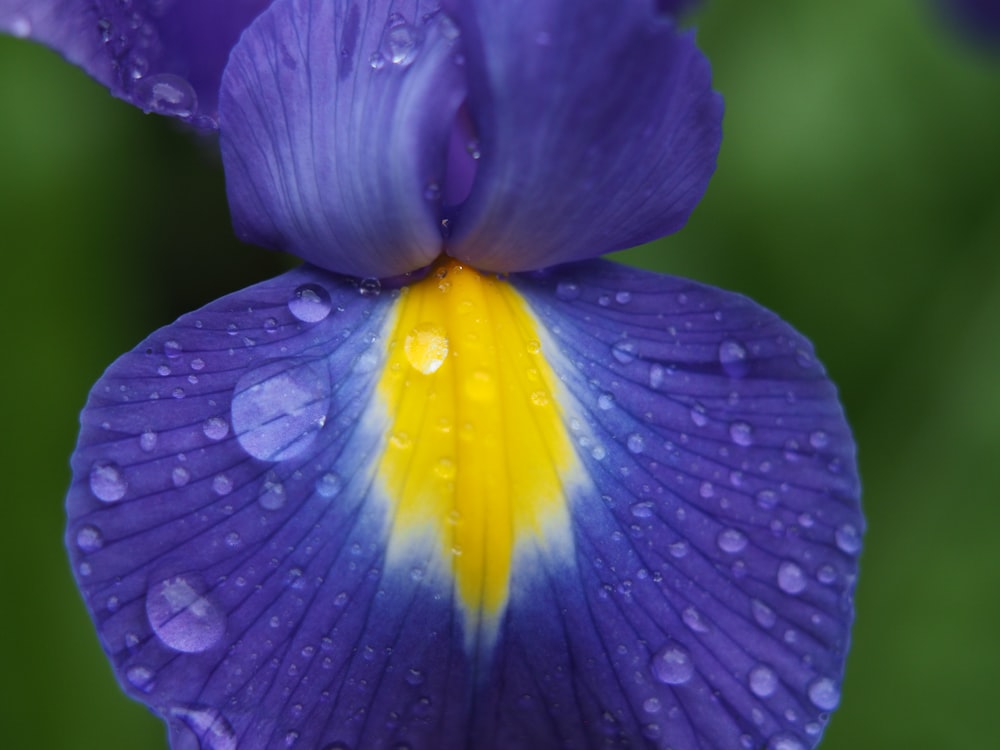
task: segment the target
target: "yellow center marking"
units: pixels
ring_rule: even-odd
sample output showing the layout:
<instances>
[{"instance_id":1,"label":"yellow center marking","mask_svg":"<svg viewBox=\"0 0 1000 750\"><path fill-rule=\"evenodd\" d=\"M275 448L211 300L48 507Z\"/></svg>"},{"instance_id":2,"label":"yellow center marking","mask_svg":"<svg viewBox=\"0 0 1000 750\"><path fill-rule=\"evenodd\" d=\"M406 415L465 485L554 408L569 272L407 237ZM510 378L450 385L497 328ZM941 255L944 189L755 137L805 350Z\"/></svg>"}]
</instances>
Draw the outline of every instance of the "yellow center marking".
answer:
<instances>
[{"instance_id":1,"label":"yellow center marking","mask_svg":"<svg viewBox=\"0 0 1000 750\"><path fill-rule=\"evenodd\" d=\"M440 264L426 279L402 291L388 346L388 360L377 388L391 421L378 473L392 506L389 563L428 538L439 551L439 561L451 574L469 626L499 617L509 596L512 569L519 544L529 541L542 550L564 543L569 535L564 483L576 473L577 460L552 393L558 382L544 356L536 323L523 299L509 283L477 272L453 260Z\"/></svg>"}]
</instances>

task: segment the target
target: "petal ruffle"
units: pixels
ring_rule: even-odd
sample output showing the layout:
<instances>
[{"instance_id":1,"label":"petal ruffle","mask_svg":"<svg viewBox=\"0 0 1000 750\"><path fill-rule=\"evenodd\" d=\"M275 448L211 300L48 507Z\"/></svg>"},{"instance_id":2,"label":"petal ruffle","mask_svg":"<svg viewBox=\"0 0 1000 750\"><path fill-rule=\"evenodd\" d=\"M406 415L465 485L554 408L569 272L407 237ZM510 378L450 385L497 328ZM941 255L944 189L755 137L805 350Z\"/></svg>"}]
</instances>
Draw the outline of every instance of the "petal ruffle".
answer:
<instances>
[{"instance_id":1,"label":"petal ruffle","mask_svg":"<svg viewBox=\"0 0 1000 750\"><path fill-rule=\"evenodd\" d=\"M166 3L155 0L101 0L92 3L79 0L0 0L0 28L16 35L32 38L56 49L112 90L113 94L147 111L177 117L205 130L216 127L219 88L222 72L230 51L244 29L272 0L175 0Z\"/></svg>"},{"instance_id":2,"label":"petal ruffle","mask_svg":"<svg viewBox=\"0 0 1000 750\"><path fill-rule=\"evenodd\" d=\"M536 576L529 591L512 602L506 631L500 706L494 730L529 738L541 748L567 738L585 747L597 731L619 741L645 739L675 748L783 748L801 750L814 746L838 700L853 613L852 598L863 522L859 507L854 445L835 392L807 341L775 316L745 298L691 282L595 261L522 277L515 281L550 336L544 346L561 354L550 360L571 396L563 409L595 488L571 505L576 555L573 573L553 569Z\"/></svg>"},{"instance_id":3,"label":"petal ruffle","mask_svg":"<svg viewBox=\"0 0 1000 750\"><path fill-rule=\"evenodd\" d=\"M702 195L713 171L721 136L722 99L711 90L709 66L689 34L679 34L666 16L658 15L651 2L607 0L589 4L585 14L571 0L520 0L512 4L474 0L456 4L459 23L468 39L469 109L477 133L479 160L471 195L455 216L448 253L481 269L500 271L531 270L634 246L680 229Z\"/></svg>"},{"instance_id":4,"label":"petal ruffle","mask_svg":"<svg viewBox=\"0 0 1000 750\"><path fill-rule=\"evenodd\" d=\"M279 0L253 24L234 51L224 77L221 97L222 143L230 202L237 234L246 241L293 253L321 267L362 277L388 277L428 265L441 251L440 205L448 136L465 92L462 72L455 60L458 31L449 18L418 2L372 2L361 5L335 0Z\"/></svg>"}]
</instances>

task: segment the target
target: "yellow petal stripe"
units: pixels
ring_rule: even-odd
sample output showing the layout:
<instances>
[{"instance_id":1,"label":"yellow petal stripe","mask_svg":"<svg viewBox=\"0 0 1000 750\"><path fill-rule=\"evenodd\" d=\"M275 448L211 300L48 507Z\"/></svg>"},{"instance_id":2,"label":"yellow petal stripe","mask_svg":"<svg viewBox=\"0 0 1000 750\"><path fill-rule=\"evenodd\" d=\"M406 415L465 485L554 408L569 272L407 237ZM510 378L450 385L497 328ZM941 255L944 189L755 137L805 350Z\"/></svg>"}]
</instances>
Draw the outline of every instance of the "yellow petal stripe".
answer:
<instances>
[{"instance_id":1,"label":"yellow petal stripe","mask_svg":"<svg viewBox=\"0 0 1000 750\"><path fill-rule=\"evenodd\" d=\"M386 407L390 425L379 467L380 482L391 503L390 564L432 540L431 548L437 550L437 567L450 571L457 598L464 610L467 633L500 616L509 596L512 569L521 544L542 550L564 548L569 538L564 484L577 474L577 459L558 408L557 381L544 356L538 326L520 295L507 281L479 273L453 260L440 265L425 279L401 292L388 345L388 358L377 389Z\"/></svg>"}]
</instances>

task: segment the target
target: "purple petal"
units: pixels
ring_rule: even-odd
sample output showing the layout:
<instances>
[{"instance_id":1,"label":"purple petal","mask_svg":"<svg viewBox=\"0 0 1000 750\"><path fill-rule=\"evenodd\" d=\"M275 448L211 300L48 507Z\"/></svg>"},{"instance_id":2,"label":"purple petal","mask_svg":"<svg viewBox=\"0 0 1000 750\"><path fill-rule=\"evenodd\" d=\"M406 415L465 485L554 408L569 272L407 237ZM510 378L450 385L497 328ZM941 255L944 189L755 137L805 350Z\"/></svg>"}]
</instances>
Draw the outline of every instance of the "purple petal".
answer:
<instances>
[{"instance_id":1,"label":"purple petal","mask_svg":"<svg viewBox=\"0 0 1000 750\"><path fill-rule=\"evenodd\" d=\"M468 41L469 111L477 131L476 149L481 155L472 192L455 217L448 253L480 268L501 271L527 270L596 256L650 240L680 229L700 198L713 171L720 140L721 100L710 88L710 69L689 34L678 34L669 20L656 14L650 3L603 0L589 4L585 14L571 0L523 0L512 4L477 0L459 5L458 18Z\"/></svg>"},{"instance_id":2,"label":"purple petal","mask_svg":"<svg viewBox=\"0 0 1000 750\"><path fill-rule=\"evenodd\" d=\"M359 276L386 277L425 267L441 252L439 214L448 135L465 92L459 69L454 60L457 29L444 14L427 15L420 3L379 1L364 5L304 0L279 0L253 24L234 51L224 78L222 96L222 143L230 202L238 235L249 242L291 252L324 268Z\"/></svg>"},{"instance_id":3,"label":"purple petal","mask_svg":"<svg viewBox=\"0 0 1000 750\"><path fill-rule=\"evenodd\" d=\"M56 49L112 90L113 94L147 111L178 117L206 130L216 127L219 84L228 55L243 29L269 4L270 0L175 0L166 3L155 0L101 0L92 3L79 0L0 0L0 28L16 35L30 37Z\"/></svg>"},{"instance_id":4,"label":"purple petal","mask_svg":"<svg viewBox=\"0 0 1000 750\"><path fill-rule=\"evenodd\" d=\"M227 297L157 333L113 365L91 393L73 466L67 538L78 582L124 689L169 721L174 748L383 747L544 748L668 742L678 750L713 747L811 748L839 697L861 530L853 446L834 392L805 341L784 323L743 298L672 278L592 262L513 279L511 284L452 263L401 291L383 291L308 267ZM539 475L555 477L537 497Z\"/></svg>"},{"instance_id":5,"label":"purple petal","mask_svg":"<svg viewBox=\"0 0 1000 750\"><path fill-rule=\"evenodd\" d=\"M552 365L574 399L563 407L594 485L592 495L577 497L572 507L577 565L572 573L548 570L510 612L502 684L504 694L528 694L539 718L544 705L564 707L547 715L547 738L571 736L581 744L595 725L615 739L645 737L678 748L808 748L815 745L839 696L852 616L852 598L862 529L853 443L835 394L808 342L778 318L745 298L691 282L596 261L539 273L517 281L561 355ZM557 666L574 676L568 681L550 679Z\"/></svg>"}]
</instances>

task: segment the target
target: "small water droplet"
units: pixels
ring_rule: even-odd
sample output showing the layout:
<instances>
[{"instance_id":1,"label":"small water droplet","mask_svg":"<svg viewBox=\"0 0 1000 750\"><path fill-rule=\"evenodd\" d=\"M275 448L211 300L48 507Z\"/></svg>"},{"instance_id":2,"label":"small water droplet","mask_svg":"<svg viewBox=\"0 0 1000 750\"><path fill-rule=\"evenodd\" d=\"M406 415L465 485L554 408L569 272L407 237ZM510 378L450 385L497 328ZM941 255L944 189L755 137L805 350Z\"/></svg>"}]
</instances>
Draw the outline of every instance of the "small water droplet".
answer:
<instances>
[{"instance_id":1,"label":"small water droplet","mask_svg":"<svg viewBox=\"0 0 1000 750\"><path fill-rule=\"evenodd\" d=\"M287 303L288 309L298 320L308 323L314 323L324 320L330 314L332 307L331 297L328 291L318 284L308 283L296 288Z\"/></svg>"},{"instance_id":2,"label":"small water droplet","mask_svg":"<svg viewBox=\"0 0 1000 750\"><path fill-rule=\"evenodd\" d=\"M141 665L135 665L127 669L126 674L127 681L134 687L144 692L148 692L152 689L153 685L154 672L149 668Z\"/></svg>"},{"instance_id":3,"label":"small water droplet","mask_svg":"<svg viewBox=\"0 0 1000 750\"><path fill-rule=\"evenodd\" d=\"M205 595L205 588L197 578L177 576L161 580L148 589L146 600L146 613L154 632L167 647L179 652L194 653L205 651L219 642L225 630L226 618L222 611Z\"/></svg>"},{"instance_id":4,"label":"small water droplet","mask_svg":"<svg viewBox=\"0 0 1000 750\"><path fill-rule=\"evenodd\" d=\"M779 683L777 676L772 669L764 665L758 665L749 672L748 679L748 683L751 690L757 697L766 698L772 695L776 692Z\"/></svg>"},{"instance_id":5,"label":"small water droplet","mask_svg":"<svg viewBox=\"0 0 1000 750\"><path fill-rule=\"evenodd\" d=\"M729 428L729 433L732 440L735 444L745 447L752 445L753 441L752 432L753 434L753 428L748 422L738 421L731 424Z\"/></svg>"},{"instance_id":6,"label":"small water droplet","mask_svg":"<svg viewBox=\"0 0 1000 750\"><path fill-rule=\"evenodd\" d=\"M133 94L136 104L147 113L151 112L163 115L178 117L184 119L192 117L197 109L197 96L194 89L188 81L180 76L168 73L161 73L142 78L135 83Z\"/></svg>"},{"instance_id":7,"label":"small water droplet","mask_svg":"<svg viewBox=\"0 0 1000 750\"><path fill-rule=\"evenodd\" d=\"M227 474L217 474L212 481L212 489L217 495L222 496L229 494L233 489L233 481Z\"/></svg>"},{"instance_id":8,"label":"small water droplet","mask_svg":"<svg viewBox=\"0 0 1000 750\"><path fill-rule=\"evenodd\" d=\"M821 430L811 432L809 439L810 445L817 450L827 447L829 443L829 437L827 433Z\"/></svg>"},{"instance_id":9,"label":"small water droplet","mask_svg":"<svg viewBox=\"0 0 1000 750\"><path fill-rule=\"evenodd\" d=\"M653 389L657 389L661 387L664 381L665 371L661 365L657 364L653 364L650 368L649 375L649 387Z\"/></svg>"},{"instance_id":10,"label":"small water droplet","mask_svg":"<svg viewBox=\"0 0 1000 750\"><path fill-rule=\"evenodd\" d=\"M146 430L141 434L139 439L140 449L144 452L152 452L156 447L158 440L157 434L151 430Z\"/></svg>"},{"instance_id":11,"label":"small water droplet","mask_svg":"<svg viewBox=\"0 0 1000 750\"><path fill-rule=\"evenodd\" d=\"M99 550L103 545L103 535L97 527L92 525L85 525L80 528L77 533L76 538L77 545L82 552L89 553Z\"/></svg>"},{"instance_id":12,"label":"small water droplet","mask_svg":"<svg viewBox=\"0 0 1000 750\"><path fill-rule=\"evenodd\" d=\"M771 490L762 490L756 493L755 498L758 507L764 510L770 510L776 507L778 502L778 494Z\"/></svg>"},{"instance_id":13,"label":"small water droplet","mask_svg":"<svg viewBox=\"0 0 1000 750\"><path fill-rule=\"evenodd\" d=\"M273 472L269 472L265 477L261 485L258 497L258 501L263 508L267 510L278 510L284 506L287 498L285 488L283 484Z\"/></svg>"},{"instance_id":14,"label":"small water droplet","mask_svg":"<svg viewBox=\"0 0 1000 750\"><path fill-rule=\"evenodd\" d=\"M690 417L692 422L699 427L703 427L707 425L709 421L705 407L699 403L695 403L690 410Z\"/></svg>"},{"instance_id":15,"label":"small water droplet","mask_svg":"<svg viewBox=\"0 0 1000 750\"><path fill-rule=\"evenodd\" d=\"M608 393L603 393L598 398L597 403L599 410L606 411L612 409L614 406L614 396Z\"/></svg>"},{"instance_id":16,"label":"small water droplet","mask_svg":"<svg viewBox=\"0 0 1000 750\"><path fill-rule=\"evenodd\" d=\"M838 548L847 554L854 555L858 554L861 548L861 536L856 527L850 524L844 524L836 529L835 534L836 543Z\"/></svg>"},{"instance_id":17,"label":"small water droplet","mask_svg":"<svg viewBox=\"0 0 1000 750\"><path fill-rule=\"evenodd\" d=\"M169 340L163 344L163 349L165 356L172 359L181 356L183 349L181 344L175 340Z\"/></svg>"},{"instance_id":18,"label":"small water droplet","mask_svg":"<svg viewBox=\"0 0 1000 750\"><path fill-rule=\"evenodd\" d=\"M710 628L698 610L694 606L689 606L682 611L682 619L687 626L693 631L702 634L710 632Z\"/></svg>"},{"instance_id":19,"label":"small water droplet","mask_svg":"<svg viewBox=\"0 0 1000 750\"><path fill-rule=\"evenodd\" d=\"M837 576L835 568L830 565L823 565L817 570L816 577L819 582L825 585L830 585L836 582Z\"/></svg>"},{"instance_id":20,"label":"small water droplet","mask_svg":"<svg viewBox=\"0 0 1000 750\"><path fill-rule=\"evenodd\" d=\"M398 17L394 17L390 20L383 37L382 51L385 57L394 64L404 67L411 65L418 55L422 41L422 34L421 30Z\"/></svg>"},{"instance_id":21,"label":"small water droplet","mask_svg":"<svg viewBox=\"0 0 1000 750\"><path fill-rule=\"evenodd\" d=\"M361 279L358 283L358 291L361 296L378 296L381 292L381 283L378 278L370 277Z\"/></svg>"},{"instance_id":22,"label":"small water droplet","mask_svg":"<svg viewBox=\"0 0 1000 750\"><path fill-rule=\"evenodd\" d=\"M677 541L669 545L668 549L670 553L674 558L679 559L684 558L688 552L688 546L686 542L682 541Z\"/></svg>"},{"instance_id":23,"label":"small water droplet","mask_svg":"<svg viewBox=\"0 0 1000 750\"><path fill-rule=\"evenodd\" d=\"M816 680L809 685L808 694L811 702L818 708L825 711L830 711L836 708L840 701L840 692L835 682L829 678L823 677Z\"/></svg>"},{"instance_id":24,"label":"small water droplet","mask_svg":"<svg viewBox=\"0 0 1000 750\"><path fill-rule=\"evenodd\" d=\"M807 588L807 579L801 568L796 563L789 561L783 561L778 565L777 579L778 585L784 592L794 595L801 593Z\"/></svg>"},{"instance_id":25,"label":"small water droplet","mask_svg":"<svg viewBox=\"0 0 1000 750\"><path fill-rule=\"evenodd\" d=\"M631 300L631 293L627 291L623 290L619 291L615 294L615 301L619 304L623 305L628 304Z\"/></svg>"},{"instance_id":26,"label":"small water droplet","mask_svg":"<svg viewBox=\"0 0 1000 750\"><path fill-rule=\"evenodd\" d=\"M185 467L175 467L171 473L171 477L173 485L178 488L187 485L190 480L190 473Z\"/></svg>"},{"instance_id":27,"label":"small water droplet","mask_svg":"<svg viewBox=\"0 0 1000 750\"><path fill-rule=\"evenodd\" d=\"M694 667L689 651L675 641L669 640L665 646L652 658L651 669L655 678L663 683L673 685L680 685L689 681L694 674Z\"/></svg>"},{"instance_id":28,"label":"small water droplet","mask_svg":"<svg viewBox=\"0 0 1000 750\"><path fill-rule=\"evenodd\" d=\"M423 673L419 670L411 667L407 672L404 678L408 685L416 687L424 683L425 679Z\"/></svg>"},{"instance_id":29,"label":"small water droplet","mask_svg":"<svg viewBox=\"0 0 1000 750\"><path fill-rule=\"evenodd\" d=\"M627 448L631 453L636 454L642 453L645 447L645 439L640 433L634 433L629 435L626 442Z\"/></svg>"},{"instance_id":30,"label":"small water droplet","mask_svg":"<svg viewBox=\"0 0 1000 750\"><path fill-rule=\"evenodd\" d=\"M231 725L220 712L215 709L204 707L191 706L170 708L170 715L179 719L189 728L194 736L193 742L186 738L178 746L197 748L201 750L237 750L237 738Z\"/></svg>"},{"instance_id":31,"label":"small water droplet","mask_svg":"<svg viewBox=\"0 0 1000 750\"><path fill-rule=\"evenodd\" d=\"M316 491L322 497L327 498L331 498L337 495L341 489L342 483L340 477L336 474L332 472L327 472L316 481Z\"/></svg>"},{"instance_id":32,"label":"small water droplet","mask_svg":"<svg viewBox=\"0 0 1000 750\"><path fill-rule=\"evenodd\" d=\"M571 301L577 299L580 294L580 289L577 284L569 282L561 282L557 284L556 291L556 296L560 299L566 301Z\"/></svg>"},{"instance_id":33,"label":"small water droplet","mask_svg":"<svg viewBox=\"0 0 1000 750\"><path fill-rule=\"evenodd\" d=\"M404 343L404 352L410 365L419 372L426 375L436 372L446 360L449 352L449 341L446 330L442 326L432 323L423 323L416 326L406 337Z\"/></svg>"},{"instance_id":34,"label":"small water droplet","mask_svg":"<svg viewBox=\"0 0 1000 750\"><path fill-rule=\"evenodd\" d=\"M612 348L612 355L620 364L628 364L634 361L638 354L638 347L633 341L623 340L614 344Z\"/></svg>"},{"instance_id":35,"label":"small water droplet","mask_svg":"<svg viewBox=\"0 0 1000 750\"><path fill-rule=\"evenodd\" d=\"M199 358L194 358L196 359L191 360L190 365L191 369L195 371L200 371L204 369L205 363L203 359Z\"/></svg>"},{"instance_id":36,"label":"small water droplet","mask_svg":"<svg viewBox=\"0 0 1000 750\"><path fill-rule=\"evenodd\" d=\"M643 709L648 713L657 713L661 711L662 705L659 699L654 697L646 699L643 703Z\"/></svg>"},{"instance_id":37,"label":"small water droplet","mask_svg":"<svg viewBox=\"0 0 1000 750\"><path fill-rule=\"evenodd\" d=\"M387 59L379 52L373 52L369 58L369 65L374 70L381 70L387 65Z\"/></svg>"},{"instance_id":38,"label":"small water droplet","mask_svg":"<svg viewBox=\"0 0 1000 750\"><path fill-rule=\"evenodd\" d=\"M637 518L648 518L654 516L654 503L649 501L641 501L632 505L630 509L633 516Z\"/></svg>"},{"instance_id":39,"label":"small water droplet","mask_svg":"<svg viewBox=\"0 0 1000 750\"><path fill-rule=\"evenodd\" d=\"M90 489L99 500L110 503L122 499L127 492L127 483L119 466L113 462L100 461L93 463L89 477Z\"/></svg>"},{"instance_id":40,"label":"small water droplet","mask_svg":"<svg viewBox=\"0 0 1000 750\"><path fill-rule=\"evenodd\" d=\"M770 628L774 626L777 620L776 614L768 605L754 598L751 602L751 611L756 622L764 628Z\"/></svg>"},{"instance_id":41,"label":"small water droplet","mask_svg":"<svg viewBox=\"0 0 1000 750\"><path fill-rule=\"evenodd\" d=\"M717 540L717 544L722 551L732 554L738 553L742 551L746 548L748 542L747 538L743 533L736 529L725 529L719 533Z\"/></svg>"},{"instance_id":42,"label":"small water droplet","mask_svg":"<svg viewBox=\"0 0 1000 750\"><path fill-rule=\"evenodd\" d=\"M739 342L728 338L720 343L718 355L720 363L724 371L729 377L736 378L743 378L748 372L747 352L744 346Z\"/></svg>"},{"instance_id":43,"label":"small water droplet","mask_svg":"<svg viewBox=\"0 0 1000 750\"><path fill-rule=\"evenodd\" d=\"M797 738L792 735L786 734L779 734L770 738L767 745L767 750L805 750L805 746Z\"/></svg>"},{"instance_id":44,"label":"small water droplet","mask_svg":"<svg viewBox=\"0 0 1000 750\"><path fill-rule=\"evenodd\" d=\"M218 441L226 437L229 431L229 425L227 421L220 417L216 416L208 419L203 426L203 432L209 439Z\"/></svg>"},{"instance_id":45,"label":"small water droplet","mask_svg":"<svg viewBox=\"0 0 1000 750\"><path fill-rule=\"evenodd\" d=\"M699 495L704 499L708 499L714 496L714 487L712 483L708 481L701 482L699 489Z\"/></svg>"}]
</instances>

